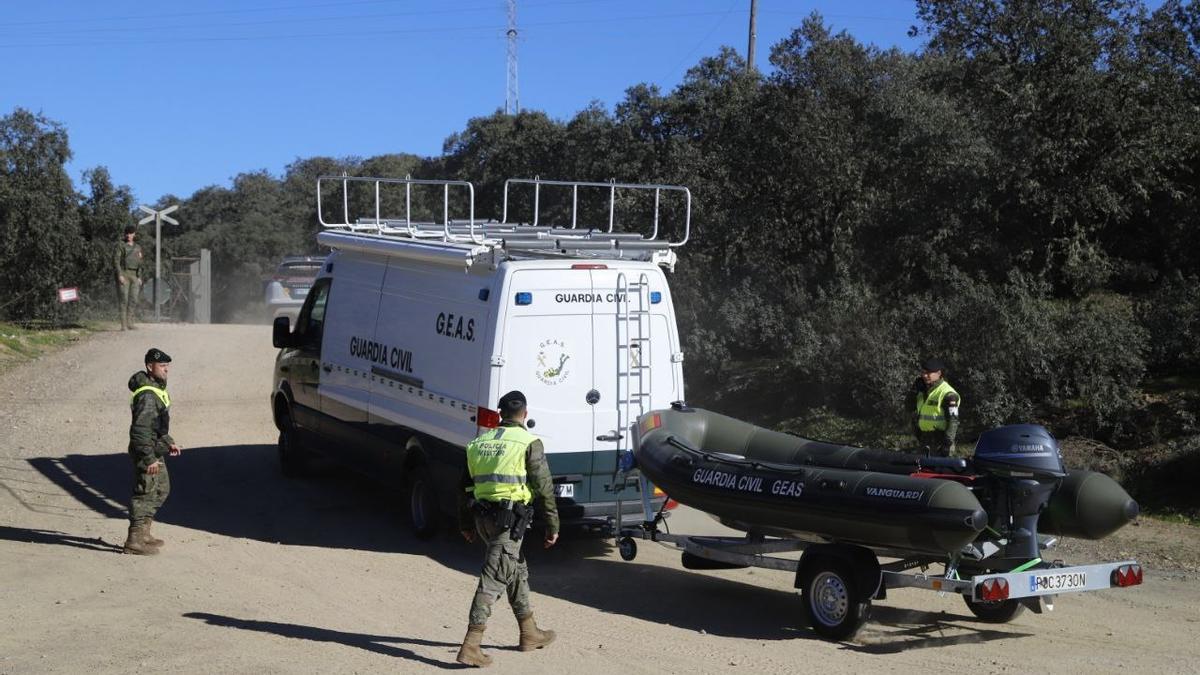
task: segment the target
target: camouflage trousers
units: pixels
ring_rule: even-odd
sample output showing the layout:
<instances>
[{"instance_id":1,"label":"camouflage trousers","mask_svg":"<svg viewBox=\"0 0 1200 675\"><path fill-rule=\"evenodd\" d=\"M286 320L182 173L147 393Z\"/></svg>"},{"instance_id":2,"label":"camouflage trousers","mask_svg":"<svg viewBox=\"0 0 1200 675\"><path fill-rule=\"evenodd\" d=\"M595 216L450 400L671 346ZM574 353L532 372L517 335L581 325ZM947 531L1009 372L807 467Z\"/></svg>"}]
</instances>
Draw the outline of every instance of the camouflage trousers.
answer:
<instances>
[{"instance_id":1,"label":"camouflage trousers","mask_svg":"<svg viewBox=\"0 0 1200 675\"><path fill-rule=\"evenodd\" d=\"M121 277L126 283L117 283L118 303L118 312L120 321L123 328L131 326L134 322L136 309L141 285L137 271L127 271L122 273Z\"/></svg>"},{"instance_id":2,"label":"camouflage trousers","mask_svg":"<svg viewBox=\"0 0 1200 675\"><path fill-rule=\"evenodd\" d=\"M500 529L490 517L475 516L476 531L486 547L486 554L479 581L469 613L469 624L474 625L486 624L495 603L506 592L513 613L519 617L531 614L527 565L520 551L522 541L512 541L507 528Z\"/></svg>"},{"instance_id":3,"label":"camouflage trousers","mask_svg":"<svg viewBox=\"0 0 1200 675\"><path fill-rule=\"evenodd\" d=\"M134 464L134 483L129 512L130 524L135 526L146 525L153 517L166 500L170 492L170 480L166 462L160 460L158 473L154 475L147 474L135 459Z\"/></svg>"},{"instance_id":4,"label":"camouflage trousers","mask_svg":"<svg viewBox=\"0 0 1200 675\"><path fill-rule=\"evenodd\" d=\"M946 448L946 437L944 432L940 431L933 431L929 432L919 432L917 437L918 441L919 453L935 457L959 457L963 455L958 452L956 444L950 442L949 449Z\"/></svg>"}]
</instances>

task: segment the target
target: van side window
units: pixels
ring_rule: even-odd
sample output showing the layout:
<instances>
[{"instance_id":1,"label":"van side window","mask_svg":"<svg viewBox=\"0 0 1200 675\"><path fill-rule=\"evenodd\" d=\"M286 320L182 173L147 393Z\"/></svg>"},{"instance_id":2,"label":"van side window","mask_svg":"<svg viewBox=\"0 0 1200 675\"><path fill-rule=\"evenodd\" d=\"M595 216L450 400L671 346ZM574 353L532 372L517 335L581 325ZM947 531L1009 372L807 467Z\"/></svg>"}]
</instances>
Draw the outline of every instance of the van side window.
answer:
<instances>
[{"instance_id":1,"label":"van side window","mask_svg":"<svg viewBox=\"0 0 1200 675\"><path fill-rule=\"evenodd\" d=\"M325 278L317 281L311 290L297 319L297 332L303 336L306 344L312 346L319 345L322 337L326 309L331 279Z\"/></svg>"}]
</instances>

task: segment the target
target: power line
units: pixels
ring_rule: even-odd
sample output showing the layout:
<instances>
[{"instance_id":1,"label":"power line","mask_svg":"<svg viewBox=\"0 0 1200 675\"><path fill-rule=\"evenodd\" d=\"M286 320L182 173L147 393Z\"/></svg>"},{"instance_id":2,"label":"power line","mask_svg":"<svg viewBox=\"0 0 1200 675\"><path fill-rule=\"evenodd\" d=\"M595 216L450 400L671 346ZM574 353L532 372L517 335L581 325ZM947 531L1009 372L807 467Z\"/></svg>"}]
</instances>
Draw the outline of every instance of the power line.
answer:
<instances>
[{"instance_id":1,"label":"power line","mask_svg":"<svg viewBox=\"0 0 1200 675\"><path fill-rule=\"evenodd\" d=\"M35 21L0 23L0 28L36 25L47 25L84 22L124 21L167 18L182 18L202 16L256 13L261 12L294 9L305 9L377 4L391 4L403 0L352 0L347 2L324 3L292 6L282 6L203 11L165 14L133 15L106 17L73 18L51 19Z\"/></svg>"},{"instance_id":2,"label":"power line","mask_svg":"<svg viewBox=\"0 0 1200 675\"><path fill-rule=\"evenodd\" d=\"M351 0L344 2L331 2L295 5L188 12L181 13L51 19L35 21L0 23L0 28L77 23L93 23L163 19L189 18L203 16L232 15L281 11L334 8L368 5L394 4L408 0ZM414 10L395 13L359 15L365 18L396 16L428 16L448 14L494 11L494 6L490 4L446 9L424 10ZM534 2L527 6L538 7L569 6L573 5L602 4L608 0L549 0L541 2ZM297 20L324 20L320 17L309 19ZM289 21L277 18L270 21Z\"/></svg>"},{"instance_id":3,"label":"power line","mask_svg":"<svg viewBox=\"0 0 1200 675\"><path fill-rule=\"evenodd\" d=\"M161 39L140 39L135 42L124 40L107 40L13 43L0 43L0 48L74 47L83 46L139 46L161 44L262 41L275 40L420 34L425 33L462 33L488 31L498 36L506 30L500 25L479 25L466 27L404 28L354 31L266 34L231 36L185 36L177 35ZM694 12L616 17L547 21L527 24L527 27L544 28L574 25L594 25L600 23L620 23L655 20L691 18L727 14L721 11ZM139 32L153 32L154 29L140 28Z\"/></svg>"},{"instance_id":4,"label":"power line","mask_svg":"<svg viewBox=\"0 0 1200 675\"><path fill-rule=\"evenodd\" d=\"M692 56L703 44L707 42L716 31L723 25L735 8L736 3L740 0L730 0L729 4L721 16L712 26L706 34L683 56L679 60L672 68L670 72L663 80L667 80L677 72L685 62L689 60Z\"/></svg>"}]
</instances>

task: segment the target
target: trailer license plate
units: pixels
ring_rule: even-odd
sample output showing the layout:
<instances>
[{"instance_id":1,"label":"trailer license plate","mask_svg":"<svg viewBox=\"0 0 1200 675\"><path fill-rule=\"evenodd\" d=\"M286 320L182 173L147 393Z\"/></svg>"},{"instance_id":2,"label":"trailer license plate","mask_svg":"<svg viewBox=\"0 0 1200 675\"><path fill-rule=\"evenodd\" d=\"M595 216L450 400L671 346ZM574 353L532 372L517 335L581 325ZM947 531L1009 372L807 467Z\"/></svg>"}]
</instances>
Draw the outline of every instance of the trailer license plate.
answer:
<instances>
[{"instance_id":1,"label":"trailer license plate","mask_svg":"<svg viewBox=\"0 0 1200 675\"><path fill-rule=\"evenodd\" d=\"M574 483L559 483L554 485L556 497L567 498L574 498Z\"/></svg>"},{"instance_id":2,"label":"trailer license plate","mask_svg":"<svg viewBox=\"0 0 1200 675\"><path fill-rule=\"evenodd\" d=\"M1068 573L1038 574L1030 577L1030 593L1069 591L1086 587L1087 577L1086 572L1070 572Z\"/></svg>"}]
</instances>

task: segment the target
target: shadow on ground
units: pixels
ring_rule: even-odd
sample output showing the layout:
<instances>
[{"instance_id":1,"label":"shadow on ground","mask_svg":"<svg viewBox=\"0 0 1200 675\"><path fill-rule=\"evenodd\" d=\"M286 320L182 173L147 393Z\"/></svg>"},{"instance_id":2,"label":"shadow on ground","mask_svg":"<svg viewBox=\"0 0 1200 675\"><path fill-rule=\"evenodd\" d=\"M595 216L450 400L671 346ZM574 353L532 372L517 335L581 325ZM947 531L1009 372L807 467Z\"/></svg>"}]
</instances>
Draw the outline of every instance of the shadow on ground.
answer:
<instances>
[{"instance_id":1,"label":"shadow on ground","mask_svg":"<svg viewBox=\"0 0 1200 675\"><path fill-rule=\"evenodd\" d=\"M120 552L124 549L120 546L108 543L98 538L84 538L57 531L0 526L0 540L42 544L58 545L105 552Z\"/></svg>"},{"instance_id":2,"label":"shadow on ground","mask_svg":"<svg viewBox=\"0 0 1200 675\"><path fill-rule=\"evenodd\" d=\"M939 612L916 611L899 607L876 604L872 606L870 621L860 630L853 643L843 643L843 649L866 654L885 655L920 649L966 644L977 644L996 640L1029 637L1034 634L1009 630L1001 630L992 625L979 623L973 616Z\"/></svg>"},{"instance_id":3,"label":"shadow on ground","mask_svg":"<svg viewBox=\"0 0 1200 675\"><path fill-rule=\"evenodd\" d=\"M393 552L412 550L419 543L402 528L397 507L398 497L353 473L334 469L328 477L310 480L287 480L279 474L274 444L205 447L188 449L179 457L168 459L172 493L156 517L156 521L231 537L285 544ZM130 458L122 453L105 455L70 455L60 458L33 458L28 461L35 469L82 504L108 518L125 519L134 475Z\"/></svg>"},{"instance_id":4,"label":"shadow on ground","mask_svg":"<svg viewBox=\"0 0 1200 675\"><path fill-rule=\"evenodd\" d=\"M280 476L274 445L237 445L190 449L170 461L172 494L156 518L159 522L220 535L297 546L312 546L422 555L470 576L478 573L483 549L465 543L454 531L424 542L408 533L398 510L399 496L354 473L332 470L320 478L296 480ZM558 546L544 551L536 535L526 546L534 591L609 613L719 636L764 640L816 639L806 624L798 594L748 582L723 572L693 572L674 566L620 561L608 540L568 531ZM77 500L105 517L124 519L132 480L131 462L125 454L32 458L29 464ZM892 653L913 648L1014 637L1020 633L981 629L967 618L941 613L918 613L877 606L869 644L847 646L868 653ZM405 650L385 644L407 639L341 633L318 628L206 615L189 615L209 622L289 636L342 642L386 653ZM44 543L92 547L87 542L58 533L16 534L7 537L36 536ZM767 584L777 584L779 572L760 571Z\"/></svg>"},{"instance_id":5,"label":"shadow on ground","mask_svg":"<svg viewBox=\"0 0 1200 675\"><path fill-rule=\"evenodd\" d=\"M304 625L256 620L248 620L201 612L188 612L183 617L201 620L210 625L267 633L283 637L304 640L334 643L361 649L386 656L400 658L446 669L460 669L464 667L456 663L447 663L427 658L397 645L414 645L430 647L457 648L459 644L393 636L375 635L345 632Z\"/></svg>"}]
</instances>

